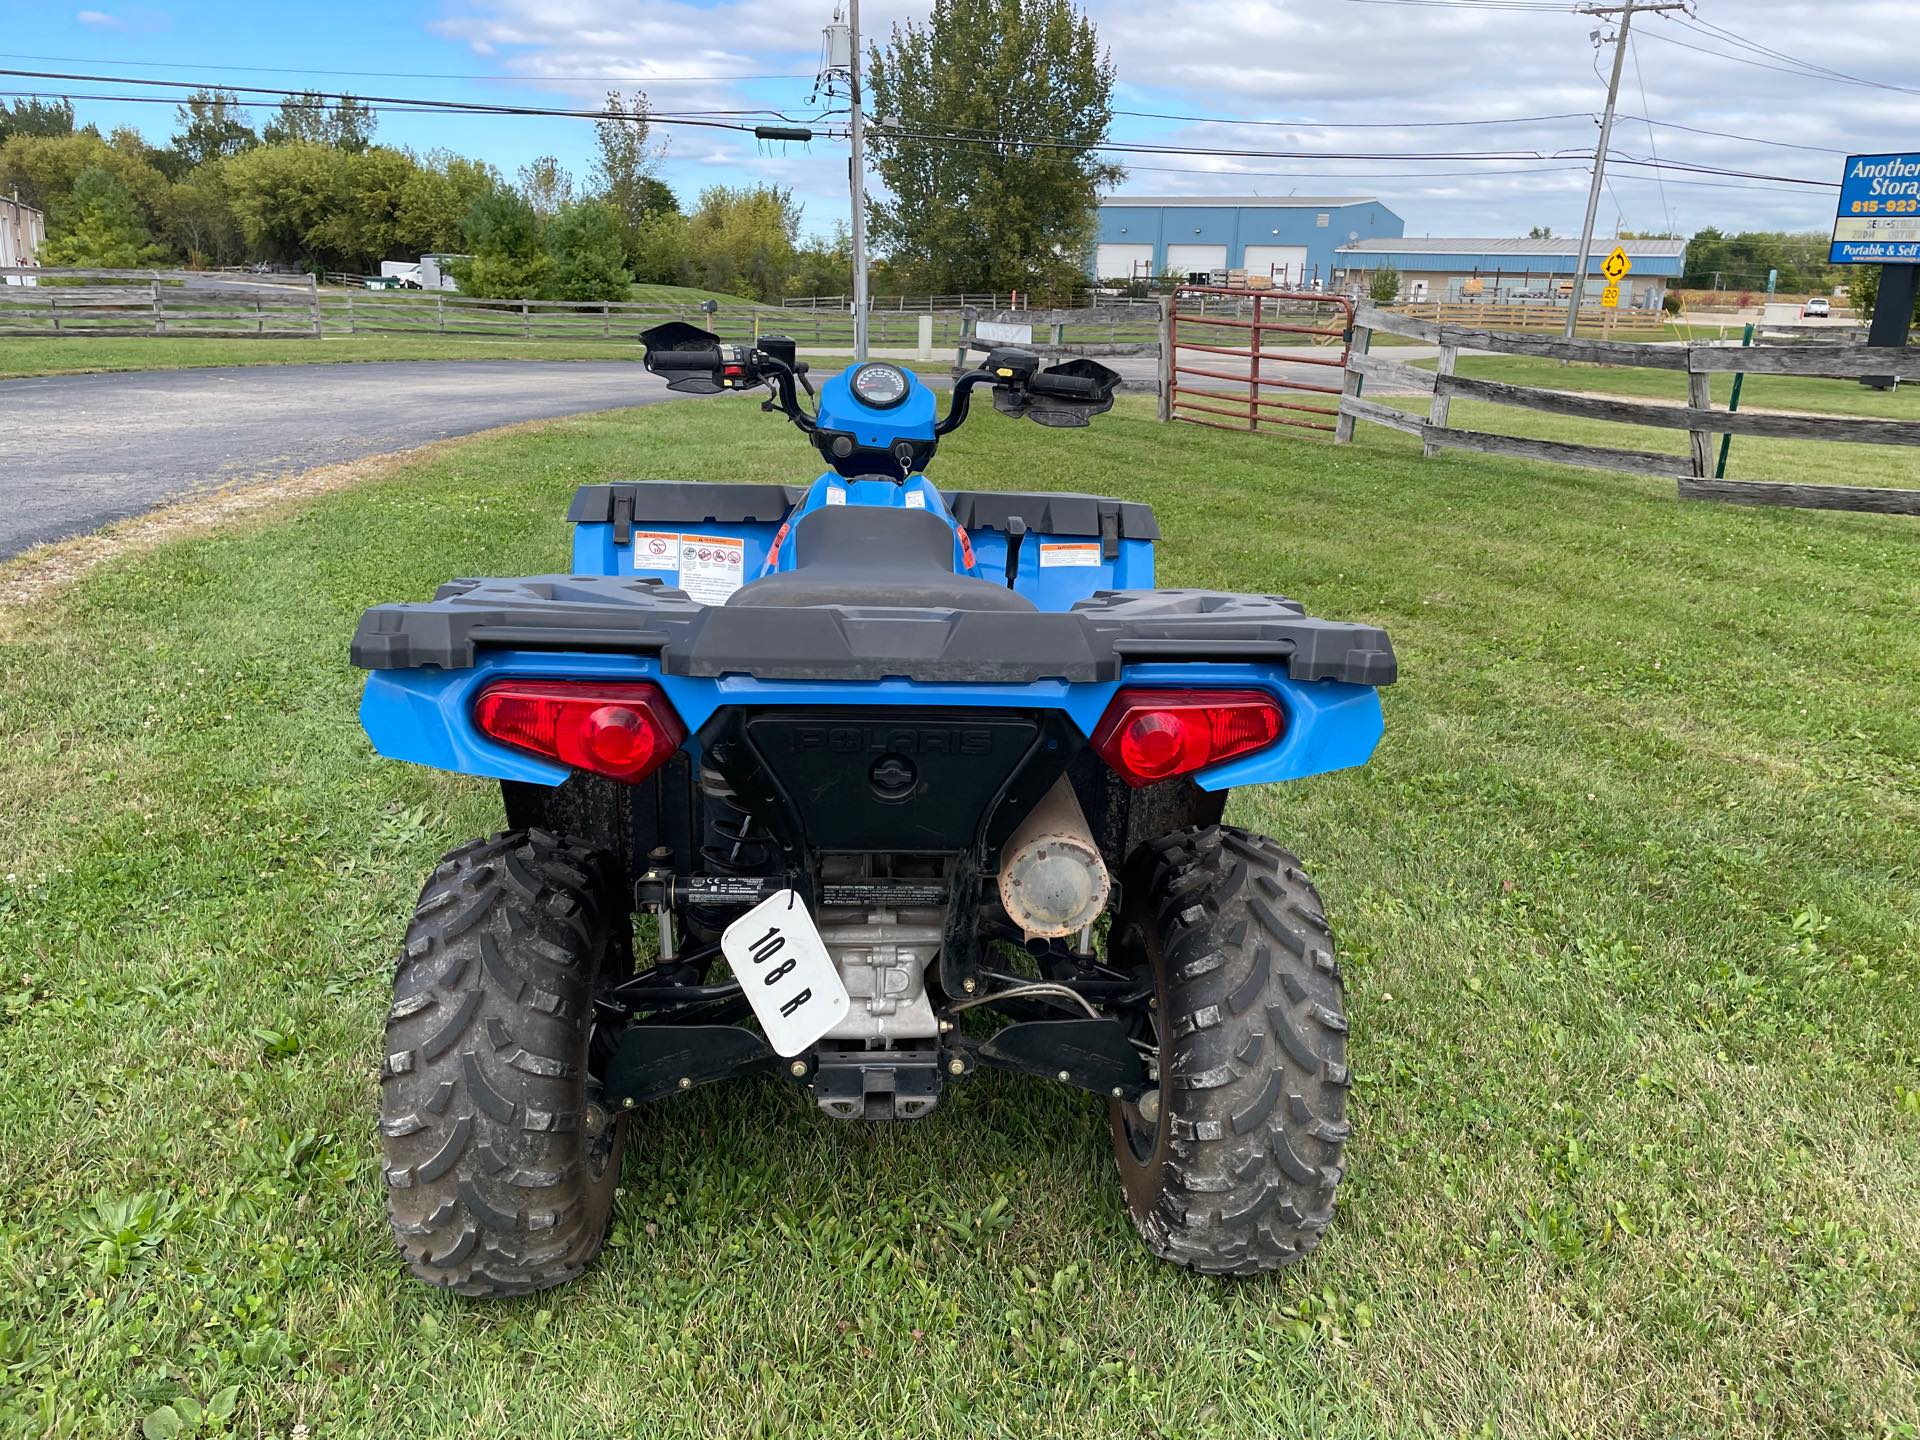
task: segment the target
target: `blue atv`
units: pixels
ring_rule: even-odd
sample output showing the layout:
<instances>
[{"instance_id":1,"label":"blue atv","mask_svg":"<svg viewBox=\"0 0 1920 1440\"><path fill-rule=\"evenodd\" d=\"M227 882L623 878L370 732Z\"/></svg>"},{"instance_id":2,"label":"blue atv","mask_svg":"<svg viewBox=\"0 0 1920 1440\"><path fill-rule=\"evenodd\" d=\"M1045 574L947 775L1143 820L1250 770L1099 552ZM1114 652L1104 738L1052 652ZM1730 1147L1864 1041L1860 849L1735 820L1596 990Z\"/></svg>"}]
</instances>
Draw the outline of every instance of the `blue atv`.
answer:
<instances>
[{"instance_id":1,"label":"blue atv","mask_svg":"<svg viewBox=\"0 0 1920 1440\"><path fill-rule=\"evenodd\" d=\"M361 721L382 755L501 782L507 830L449 852L425 884L397 966L380 1083L388 1210L401 1253L419 1278L470 1296L516 1296L571 1280L594 1260L608 1230L631 1109L750 1072L777 1076L839 1120L919 1119L981 1068L1019 1071L1103 1098L1127 1206L1153 1253L1201 1272L1253 1273L1289 1264L1314 1248L1331 1218L1349 1128L1342 983L1320 898L1297 858L1273 840L1222 822L1228 791L1364 764L1383 732L1378 691L1396 672L1381 629L1313 618L1280 596L1154 589L1155 518L1147 505L1080 494L936 490L921 473L982 389L1004 415L1075 427L1111 407L1118 376L1085 358L1043 368L1033 353L1003 349L956 381L944 419L928 386L891 363L864 363L824 384L817 400L789 338L725 347L696 327L672 323L646 333L646 366L683 392L756 391L810 437L829 467L811 486L655 481L586 485L574 497L572 573L448 582L431 602L375 606L360 621L351 655L368 671Z\"/></svg>"}]
</instances>

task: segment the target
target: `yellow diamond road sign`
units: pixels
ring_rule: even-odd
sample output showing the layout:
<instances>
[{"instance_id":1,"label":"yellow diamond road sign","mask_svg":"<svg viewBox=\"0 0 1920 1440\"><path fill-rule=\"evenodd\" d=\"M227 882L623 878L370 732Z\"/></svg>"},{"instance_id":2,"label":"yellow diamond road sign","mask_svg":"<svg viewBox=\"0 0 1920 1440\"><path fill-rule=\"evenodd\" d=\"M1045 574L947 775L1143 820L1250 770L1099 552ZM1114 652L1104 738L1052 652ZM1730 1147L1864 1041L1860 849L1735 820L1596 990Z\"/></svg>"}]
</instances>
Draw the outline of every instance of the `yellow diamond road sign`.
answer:
<instances>
[{"instance_id":1,"label":"yellow diamond road sign","mask_svg":"<svg viewBox=\"0 0 1920 1440\"><path fill-rule=\"evenodd\" d=\"M1617 282L1631 271L1632 263L1624 248L1616 246L1603 262L1602 272L1609 281Z\"/></svg>"}]
</instances>

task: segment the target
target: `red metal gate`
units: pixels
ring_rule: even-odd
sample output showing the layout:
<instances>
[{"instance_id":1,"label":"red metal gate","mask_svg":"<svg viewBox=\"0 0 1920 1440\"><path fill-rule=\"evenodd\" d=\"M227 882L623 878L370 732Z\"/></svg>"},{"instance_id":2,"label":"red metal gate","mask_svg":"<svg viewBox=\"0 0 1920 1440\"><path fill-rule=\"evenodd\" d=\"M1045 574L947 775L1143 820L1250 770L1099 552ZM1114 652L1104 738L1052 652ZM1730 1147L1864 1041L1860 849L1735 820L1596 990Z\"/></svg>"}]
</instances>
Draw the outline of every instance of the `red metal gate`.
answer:
<instances>
[{"instance_id":1,"label":"red metal gate","mask_svg":"<svg viewBox=\"0 0 1920 1440\"><path fill-rule=\"evenodd\" d=\"M1333 431L1356 307L1345 297L1322 293L1184 286L1174 290L1163 366L1169 418L1226 429L1252 431L1276 425ZM1316 353L1301 353L1302 342L1295 341L1287 353L1266 349L1265 336L1303 336ZM1195 352L1202 356L1223 356L1246 362L1244 369L1221 360L1191 365L1185 358ZM1311 403L1301 396L1335 396L1333 403ZM1285 392L1284 399L1262 392ZM1318 383L1323 372L1331 383Z\"/></svg>"}]
</instances>

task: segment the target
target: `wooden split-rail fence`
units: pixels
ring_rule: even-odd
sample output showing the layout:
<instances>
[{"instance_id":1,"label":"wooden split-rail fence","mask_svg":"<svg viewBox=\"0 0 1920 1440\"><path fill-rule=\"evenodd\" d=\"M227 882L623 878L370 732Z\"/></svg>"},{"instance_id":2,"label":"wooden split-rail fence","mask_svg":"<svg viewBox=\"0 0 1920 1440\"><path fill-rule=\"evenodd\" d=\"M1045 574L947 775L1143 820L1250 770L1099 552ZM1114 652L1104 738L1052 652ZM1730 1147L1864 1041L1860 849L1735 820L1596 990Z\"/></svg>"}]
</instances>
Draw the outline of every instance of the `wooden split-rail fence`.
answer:
<instances>
[{"instance_id":1,"label":"wooden split-rail fence","mask_svg":"<svg viewBox=\"0 0 1920 1440\"><path fill-rule=\"evenodd\" d=\"M1359 421L1381 425L1420 438L1425 455L1456 449L1675 479L1682 498L1749 504L1920 515L1920 489L1715 479L1712 441L1715 434L1833 443L1920 446L1920 422L1832 415L1734 412L1714 407L1712 376L1736 373L1858 380L1884 376L1920 380L1920 346L1898 350L1852 345L1669 346L1510 334L1437 324L1369 308L1357 314L1339 410L1336 442L1349 442ZM1679 372L1688 376L1688 402L1685 406L1524 386L1460 376L1455 367L1462 349ZM1519 437L1453 426L1449 403L1457 397L1567 417L1688 432L1686 456ZM1375 331L1439 346L1438 369L1426 370L1368 351ZM1398 392L1412 391L1432 396L1426 416L1366 398L1368 381Z\"/></svg>"}]
</instances>

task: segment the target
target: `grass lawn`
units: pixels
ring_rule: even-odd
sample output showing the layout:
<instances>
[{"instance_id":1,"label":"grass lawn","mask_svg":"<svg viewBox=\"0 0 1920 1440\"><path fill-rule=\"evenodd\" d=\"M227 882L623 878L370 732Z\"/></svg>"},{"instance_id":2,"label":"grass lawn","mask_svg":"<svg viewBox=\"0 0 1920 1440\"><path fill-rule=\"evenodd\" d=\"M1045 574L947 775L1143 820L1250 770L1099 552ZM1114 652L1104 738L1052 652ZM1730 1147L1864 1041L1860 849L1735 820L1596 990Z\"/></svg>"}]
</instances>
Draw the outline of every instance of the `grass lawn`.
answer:
<instances>
[{"instance_id":1,"label":"grass lawn","mask_svg":"<svg viewBox=\"0 0 1920 1440\"><path fill-rule=\"evenodd\" d=\"M928 1121L885 1129L836 1124L775 1082L739 1082L638 1113L611 1248L586 1280L532 1301L480 1307L403 1277L382 1220L374 1084L391 961L419 883L442 850L499 824L493 787L377 759L360 734L346 639L367 603L428 594L441 576L542 571L565 563L565 503L577 483L642 474L788 481L810 473L805 445L771 419L719 400L577 418L474 442L299 511L124 558L0 624L0 1431L127 1436L159 1405L234 1388L241 1435L570 1436L1912 1436L1920 1425L1920 636L1915 531L1903 519L1680 504L1664 483L1456 454L1423 463L1414 440L1367 426L1353 448L1155 425L1135 400L1083 431L1049 432L987 413L942 446L944 483L1101 490L1154 502L1165 530L1162 583L1290 592L1324 613L1385 623L1403 662L1380 757L1366 770L1236 795L1229 815L1298 847L1322 885L1345 956L1356 1081L1352 1167L1329 1239L1306 1266L1266 1280L1219 1284L1159 1265L1134 1240L1094 1100L996 1074L957 1087Z\"/></svg>"},{"instance_id":2,"label":"grass lawn","mask_svg":"<svg viewBox=\"0 0 1920 1440\"><path fill-rule=\"evenodd\" d=\"M290 365L368 361L435 360L619 360L640 362L644 351L635 339L608 341L528 340L511 338L371 335L367 336L328 336L318 340L175 339L135 337L44 340L0 339L0 380L47 375L262 365ZM851 362L851 356L805 356L815 369L836 370ZM943 374L951 367L950 355L935 361L895 361L908 367Z\"/></svg>"},{"instance_id":3,"label":"grass lawn","mask_svg":"<svg viewBox=\"0 0 1920 1440\"><path fill-rule=\"evenodd\" d=\"M1465 355L1457 361L1457 373L1464 376L1538 388L1605 393L1686 403L1689 377L1683 372L1500 355ZM1906 384L1892 391L1873 390L1856 381L1773 375L1748 375L1742 389L1741 408L1800 410L1818 413L1902 419L1920 419L1920 388ZM1717 374L1712 377L1714 402L1724 407L1730 398L1733 375ZM1434 369L1435 360L1415 361L1422 369Z\"/></svg>"},{"instance_id":4,"label":"grass lawn","mask_svg":"<svg viewBox=\"0 0 1920 1440\"><path fill-rule=\"evenodd\" d=\"M522 340L517 338L389 335L337 336L318 339L239 339L130 337L39 339L0 339L0 379L109 371L158 370L244 365L293 365L350 361L528 359L557 360L641 360L641 347L634 338L621 341Z\"/></svg>"}]
</instances>

